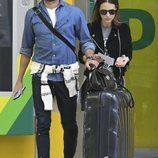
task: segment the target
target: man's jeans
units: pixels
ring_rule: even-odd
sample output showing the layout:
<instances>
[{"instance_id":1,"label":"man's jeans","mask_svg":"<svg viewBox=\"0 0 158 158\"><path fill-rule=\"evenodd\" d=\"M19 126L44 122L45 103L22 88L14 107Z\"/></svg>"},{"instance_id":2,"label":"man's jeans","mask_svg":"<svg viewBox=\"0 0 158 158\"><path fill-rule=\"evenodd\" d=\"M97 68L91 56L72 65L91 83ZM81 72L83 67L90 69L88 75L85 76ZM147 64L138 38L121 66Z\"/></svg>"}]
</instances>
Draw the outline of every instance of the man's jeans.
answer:
<instances>
[{"instance_id":1,"label":"man's jeans","mask_svg":"<svg viewBox=\"0 0 158 158\"><path fill-rule=\"evenodd\" d=\"M77 100L77 96L71 97L70 99L68 92L68 90L65 85L63 81L57 82L52 81L48 81L49 85L51 89L53 97L54 95L56 96L58 108L61 116L61 122L64 132L64 158L73 158L73 157L75 153L77 142L78 129L76 121L76 114ZM49 133L51 122L51 111L44 111L44 107L43 102L41 98L41 82L40 77L36 76L38 75L33 75L32 80L33 97L34 101L34 105L36 117L37 125L36 138L38 154L38 158L50 158L50 142ZM52 151L55 152L57 151Z\"/></svg>"}]
</instances>

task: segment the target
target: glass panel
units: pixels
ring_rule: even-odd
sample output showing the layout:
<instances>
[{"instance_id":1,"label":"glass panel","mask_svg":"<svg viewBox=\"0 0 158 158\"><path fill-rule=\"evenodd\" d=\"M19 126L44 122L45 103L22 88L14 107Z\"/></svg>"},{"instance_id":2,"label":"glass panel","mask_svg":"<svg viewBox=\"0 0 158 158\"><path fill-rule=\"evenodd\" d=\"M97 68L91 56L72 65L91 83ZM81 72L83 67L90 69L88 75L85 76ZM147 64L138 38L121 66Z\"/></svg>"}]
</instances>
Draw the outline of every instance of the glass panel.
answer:
<instances>
[{"instance_id":1,"label":"glass panel","mask_svg":"<svg viewBox=\"0 0 158 158\"><path fill-rule=\"evenodd\" d=\"M0 91L12 91L12 0L0 0Z\"/></svg>"}]
</instances>

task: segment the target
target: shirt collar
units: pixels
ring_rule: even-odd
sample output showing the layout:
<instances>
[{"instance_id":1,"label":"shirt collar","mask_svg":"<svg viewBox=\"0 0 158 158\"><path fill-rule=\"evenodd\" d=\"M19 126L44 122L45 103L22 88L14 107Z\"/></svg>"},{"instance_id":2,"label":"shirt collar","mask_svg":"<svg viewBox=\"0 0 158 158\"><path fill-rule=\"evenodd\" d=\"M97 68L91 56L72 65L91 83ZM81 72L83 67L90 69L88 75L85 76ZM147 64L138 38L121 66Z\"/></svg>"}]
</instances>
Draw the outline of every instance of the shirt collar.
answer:
<instances>
[{"instance_id":1,"label":"shirt collar","mask_svg":"<svg viewBox=\"0 0 158 158\"><path fill-rule=\"evenodd\" d=\"M66 5L64 4L66 3L62 0L59 0L59 6L57 7L62 6ZM41 1L41 3L40 1L38 6L41 6L43 8L44 7L45 9L44 0Z\"/></svg>"}]
</instances>

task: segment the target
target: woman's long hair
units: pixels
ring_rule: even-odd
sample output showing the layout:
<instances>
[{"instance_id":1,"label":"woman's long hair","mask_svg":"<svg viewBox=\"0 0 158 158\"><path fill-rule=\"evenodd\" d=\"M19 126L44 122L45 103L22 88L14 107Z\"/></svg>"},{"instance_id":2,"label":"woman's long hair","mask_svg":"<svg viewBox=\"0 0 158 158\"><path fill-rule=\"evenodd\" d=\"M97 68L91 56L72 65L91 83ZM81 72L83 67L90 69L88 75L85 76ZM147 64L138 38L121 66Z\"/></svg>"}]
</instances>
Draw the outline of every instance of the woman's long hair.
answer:
<instances>
[{"instance_id":1,"label":"woman's long hair","mask_svg":"<svg viewBox=\"0 0 158 158\"><path fill-rule=\"evenodd\" d=\"M113 22L117 25L121 24L120 23L120 18L119 9L119 5L118 0L97 0L94 7L91 19L91 23L95 21L101 21L101 17L99 12L100 6L101 4L107 2L115 5L117 11L116 12L115 19L114 17Z\"/></svg>"}]
</instances>

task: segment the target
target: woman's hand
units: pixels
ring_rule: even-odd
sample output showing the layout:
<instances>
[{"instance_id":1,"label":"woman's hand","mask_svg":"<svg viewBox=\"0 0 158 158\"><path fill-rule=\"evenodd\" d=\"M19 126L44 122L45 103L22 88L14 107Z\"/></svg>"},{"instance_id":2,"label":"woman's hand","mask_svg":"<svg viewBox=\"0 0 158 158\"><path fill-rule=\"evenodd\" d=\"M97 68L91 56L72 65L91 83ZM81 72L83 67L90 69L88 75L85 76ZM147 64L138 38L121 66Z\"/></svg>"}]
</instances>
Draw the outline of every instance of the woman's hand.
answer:
<instances>
[{"instance_id":1,"label":"woman's hand","mask_svg":"<svg viewBox=\"0 0 158 158\"><path fill-rule=\"evenodd\" d=\"M115 64L116 67L125 67L125 65L129 62L129 58L124 55L122 55L122 56L117 58Z\"/></svg>"}]
</instances>

